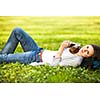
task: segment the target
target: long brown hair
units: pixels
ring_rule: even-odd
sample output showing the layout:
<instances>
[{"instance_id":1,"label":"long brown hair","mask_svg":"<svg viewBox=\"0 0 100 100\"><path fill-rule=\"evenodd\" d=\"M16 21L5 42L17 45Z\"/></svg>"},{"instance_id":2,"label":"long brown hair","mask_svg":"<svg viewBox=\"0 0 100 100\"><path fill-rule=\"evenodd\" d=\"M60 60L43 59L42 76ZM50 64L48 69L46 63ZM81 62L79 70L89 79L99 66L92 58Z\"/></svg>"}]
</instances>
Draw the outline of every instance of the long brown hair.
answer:
<instances>
[{"instance_id":1,"label":"long brown hair","mask_svg":"<svg viewBox=\"0 0 100 100\"><path fill-rule=\"evenodd\" d=\"M91 44L89 45L93 45L92 46L94 50L94 52L93 57L99 60L100 60L100 46L94 45L96 44Z\"/></svg>"}]
</instances>

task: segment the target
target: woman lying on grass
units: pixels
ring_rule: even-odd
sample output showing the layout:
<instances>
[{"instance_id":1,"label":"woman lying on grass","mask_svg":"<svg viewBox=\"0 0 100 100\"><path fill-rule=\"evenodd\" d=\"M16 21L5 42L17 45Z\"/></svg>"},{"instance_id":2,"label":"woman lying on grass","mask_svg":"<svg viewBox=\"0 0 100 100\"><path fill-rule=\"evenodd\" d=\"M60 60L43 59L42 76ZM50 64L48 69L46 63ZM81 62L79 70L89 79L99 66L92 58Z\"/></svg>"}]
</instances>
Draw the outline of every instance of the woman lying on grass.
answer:
<instances>
[{"instance_id":1,"label":"woman lying on grass","mask_svg":"<svg viewBox=\"0 0 100 100\"><path fill-rule=\"evenodd\" d=\"M45 50L45 49L39 47L33 39L24 31L20 28L15 28L12 32L6 44L2 50L0 56L0 63L2 63L7 62L5 63L15 62L13 63L17 62L25 64L30 64L34 66L38 65L42 65L47 64L51 66L58 66L56 65L63 66L71 66L75 67L80 65L83 59L83 58L94 57L98 57L98 53L100 53L100 47L90 44L92 45L87 45L81 48L80 49L80 45L77 44L69 41L66 41L62 42L60 48L56 51ZM19 42L20 42L21 45L24 51L24 53L20 53L14 54L14 52ZM96 48L98 49L95 49Z\"/></svg>"}]
</instances>

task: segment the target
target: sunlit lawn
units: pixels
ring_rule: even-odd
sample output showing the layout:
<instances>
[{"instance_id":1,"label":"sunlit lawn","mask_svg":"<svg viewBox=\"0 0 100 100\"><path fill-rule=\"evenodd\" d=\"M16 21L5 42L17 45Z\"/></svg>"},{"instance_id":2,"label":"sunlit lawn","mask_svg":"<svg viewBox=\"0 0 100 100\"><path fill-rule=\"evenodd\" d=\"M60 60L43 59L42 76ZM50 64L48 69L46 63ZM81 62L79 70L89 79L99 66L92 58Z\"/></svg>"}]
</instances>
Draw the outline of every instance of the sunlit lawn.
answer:
<instances>
[{"instance_id":1,"label":"sunlit lawn","mask_svg":"<svg viewBox=\"0 0 100 100\"><path fill-rule=\"evenodd\" d=\"M13 28L17 27L21 27L22 28L33 37L40 47L41 47L52 50L57 50L60 44L63 40L69 40L80 43L81 45L90 44L92 43L100 45L100 21L100 17L93 16L91 17L82 17L77 16L71 17L72 16L54 17L55 16L49 17L35 17L25 16L27 17L21 16L1 16L0 19L0 52L6 42ZM35 67L28 65L22 65L17 63L15 64L11 63L13 64L1 64L0 67L0 82L50 82L48 83L53 82L100 82L100 73L99 69L97 70L90 70L79 67L80 68L71 68L73 67L64 68L58 66L54 68L46 65L44 66L39 66ZM15 52L23 52L20 46L20 44Z\"/></svg>"}]
</instances>

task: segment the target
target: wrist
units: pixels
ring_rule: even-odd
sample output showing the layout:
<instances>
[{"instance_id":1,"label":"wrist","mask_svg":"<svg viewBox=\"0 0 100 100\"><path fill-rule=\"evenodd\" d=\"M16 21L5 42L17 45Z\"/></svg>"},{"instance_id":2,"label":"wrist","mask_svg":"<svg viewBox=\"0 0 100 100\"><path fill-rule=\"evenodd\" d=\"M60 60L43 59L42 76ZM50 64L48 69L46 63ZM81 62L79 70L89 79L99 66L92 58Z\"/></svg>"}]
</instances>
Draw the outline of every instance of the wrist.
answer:
<instances>
[{"instance_id":1,"label":"wrist","mask_svg":"<svg viewBox=\"0 0 100 100\"><path fill-rule=\"evenodd\" d=\"M55 56L55 58L60 58L61 56L60 52L59 54L58 52Z\"/></svg>"}]
</instances>

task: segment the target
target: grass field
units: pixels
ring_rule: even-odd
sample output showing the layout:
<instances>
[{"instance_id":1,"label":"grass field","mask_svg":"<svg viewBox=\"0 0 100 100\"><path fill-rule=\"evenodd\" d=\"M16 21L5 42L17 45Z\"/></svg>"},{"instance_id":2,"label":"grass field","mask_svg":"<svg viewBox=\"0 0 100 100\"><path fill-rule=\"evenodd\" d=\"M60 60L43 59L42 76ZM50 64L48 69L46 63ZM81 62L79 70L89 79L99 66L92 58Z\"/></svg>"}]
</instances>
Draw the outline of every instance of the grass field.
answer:
<instances>
[{"instance_id":1,"label":"grass field","mask_svg":"<svg viewBox=\"0 0 100 100\"><path fill-rule=\"evenodd\" d=\"M44 47L42 48L53 50L57 50L60 44L63 40L70 40L76 42L81 43L81 45L89 44L93 43L99 45L100 45L100 35L100 17L98 16L90 16L92 17L86 16L52 16L44 17L38 16L40 17L20 16L0 16L0 52L6 42L13 28L17 27L21 27L22 28L27 32L35 39L39 46ZM91 82L100 82L100 69L93 70L89 70L84 68L78 67L79 68L67 67L62 67L58 66L54 68L46 65L44 66L40 66L34 67L29 65L25 65L17 63L16 64L10 63L12 64L1 64L0 67L0 82L4 82L2 83L9 82L19 83L23 82L30 83L32 82L41 83L47 82L45 83L63 83L76 82L80 83L80 82L84 83ZM20 44L15 52L23 52L20 46Z\"/></svg>"}]
</instances>

